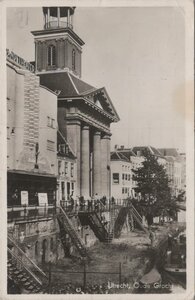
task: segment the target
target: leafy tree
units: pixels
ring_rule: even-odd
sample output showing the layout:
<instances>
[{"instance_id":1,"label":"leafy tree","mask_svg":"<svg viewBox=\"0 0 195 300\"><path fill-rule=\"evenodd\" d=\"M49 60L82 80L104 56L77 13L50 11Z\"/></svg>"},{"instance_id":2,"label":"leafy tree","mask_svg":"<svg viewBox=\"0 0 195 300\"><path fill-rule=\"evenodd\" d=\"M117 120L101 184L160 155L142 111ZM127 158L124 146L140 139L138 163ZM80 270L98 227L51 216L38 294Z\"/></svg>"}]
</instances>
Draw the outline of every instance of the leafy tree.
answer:
<instances>
[{"instance_id":1,"label":"leafy tree","mask_svg":"<svg viewBox=\"0 0 195 300\"><path fill-rule=\"evenodd\" d=\"M153 218L157 216L164 215L168 215L173 216L176 209L176 203L173 198L172 200L168 177L165 168L158 162L158 158L151 154L148 150L144 150L143 153L144 160L141 167L137 169L132 170L133 172L133 180L137 182L137 187L135 188L135 192L139 193L140 197L139 204L139 209L141 213L145 216L149 226L153 223Z\"/></svg>"}]
</instances>

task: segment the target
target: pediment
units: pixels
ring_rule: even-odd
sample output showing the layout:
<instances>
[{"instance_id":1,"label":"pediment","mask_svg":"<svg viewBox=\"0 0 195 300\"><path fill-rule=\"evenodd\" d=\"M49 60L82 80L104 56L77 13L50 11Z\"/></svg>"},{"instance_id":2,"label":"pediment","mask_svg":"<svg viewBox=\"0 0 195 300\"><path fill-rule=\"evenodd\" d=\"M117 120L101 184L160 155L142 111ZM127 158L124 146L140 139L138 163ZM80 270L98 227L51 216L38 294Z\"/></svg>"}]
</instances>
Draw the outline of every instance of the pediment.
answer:
<instances>
[{"instance_id":1,"label":"pediment","mask_svg":"<svg viewBox=\"0 0 195 300\"><path fill-rule=\"evenodd\" d=\"M120 120L120 119L116 111L108 94L105 88L103 87L104 88L97 89L93 91L87 93L83 93L82 96L87 99L91 101L101 109L105 112L109 114L113 117L114 117L116 122Z\"/></svg>"}]
</instances>

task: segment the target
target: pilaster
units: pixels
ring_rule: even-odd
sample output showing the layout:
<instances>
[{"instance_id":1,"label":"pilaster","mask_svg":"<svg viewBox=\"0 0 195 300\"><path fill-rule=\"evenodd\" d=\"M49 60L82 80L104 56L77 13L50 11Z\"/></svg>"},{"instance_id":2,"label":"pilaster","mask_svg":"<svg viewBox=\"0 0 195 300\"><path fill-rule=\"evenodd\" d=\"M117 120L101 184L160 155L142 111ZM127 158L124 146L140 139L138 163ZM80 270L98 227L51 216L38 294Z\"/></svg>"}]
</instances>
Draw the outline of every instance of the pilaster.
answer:
<instances>
[{"instance_id":1,"label":"pilaster","mask_svg":"<svg viewBox=\"0 0 195 300\"><path fill-rule=\"evenodd\" d=\"M89 164L90 166L89 160L90 156L89 141L89 126L86 125L82 127L81 132L81 195L84 196L85 199L88 199L89 195L89 184L90 180L89 175Z\"/></svg>"},{"instance_id":2,"label":"pilaster","mask_svg":"<svg viewBox=\"0 0 195 300\"><path fill-rule=\"evenodd\" d=\"M101 194L101 133L100 131L96 131L94 134L93 139L93 195L98 194L99 197Z\"/></svg>"}]
</instances>

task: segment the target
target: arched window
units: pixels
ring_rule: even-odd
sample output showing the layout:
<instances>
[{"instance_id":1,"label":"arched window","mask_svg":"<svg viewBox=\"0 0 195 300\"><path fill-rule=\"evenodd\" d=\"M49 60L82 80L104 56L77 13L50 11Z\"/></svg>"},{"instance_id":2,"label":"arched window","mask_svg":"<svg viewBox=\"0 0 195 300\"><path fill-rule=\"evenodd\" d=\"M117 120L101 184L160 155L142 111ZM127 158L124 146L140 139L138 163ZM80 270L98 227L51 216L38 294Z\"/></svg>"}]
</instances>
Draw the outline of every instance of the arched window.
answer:
<instances>
[{"instance_id":1,"label":"arched window","mask_svg":"<svg viewBox=\"0 0 195 300\"><path fill-rule=\"evenodd\" d=\"M72 70L75 70L75 51L73 48L72 53Z\"/></svg>"},{"instance_id":2,"label":"arched window","mask_svg":"<svg viewBox=\"0 0 195 300\"><path fill-rule=\"evenodd\" d=\"M54 45L49 45L48 48L48 66L54 66L56 63L56 50Z\"/></svg>"}]
</instances>

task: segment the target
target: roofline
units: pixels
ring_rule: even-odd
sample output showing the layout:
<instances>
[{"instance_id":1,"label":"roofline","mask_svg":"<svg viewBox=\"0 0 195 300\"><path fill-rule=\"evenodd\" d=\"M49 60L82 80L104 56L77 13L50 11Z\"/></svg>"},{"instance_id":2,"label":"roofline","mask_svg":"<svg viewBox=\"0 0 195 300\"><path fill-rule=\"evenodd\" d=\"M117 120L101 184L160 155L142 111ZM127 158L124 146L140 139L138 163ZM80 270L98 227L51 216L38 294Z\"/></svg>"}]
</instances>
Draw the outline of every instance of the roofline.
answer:
<instances>
[{"instance_id":1,"label":"roofline","mask_svg":"<svg viewBox=\"0 0 195 300\"><path fill-rule=\"evenodd\" d=\"M45 89L57 96L59 96L57 95L59 94L54 91L50 89L43 85L40 85L40 87ZM36 76L37 76L37 75L36 74Z\"/></svg>"},{"instance_id":2,"label":"roofline","mask_svg":"<svg viewBox=\"0 0 195 300\"><path fill-rule=\"evenodd\" d=\"M76 39L80 46L82 46L86 43L69 27L66 27L62 28L58 28L44 29L32 31L30 32L35 36L46 35L54 33L61 33L68 32L72 38Z\"/></svg>"},{"instance_id":3,"label":"roofline","mask_svg":"<svg viewBox=\"0 0 195 300\"><path fill-rule=\"evenodd\" d=\"M64 141L64 142L68 144L68 146L70 149L76 160L76 158L77 158L74 152L68 142L68 140L67 142L65 138L59 129L57 131L60 135Z\"/></svg>"},{"instance_id":4,"label":"roofline","mask_svg":"<svg viewBox=\"0 0 195 300\"><path fill-rule=\"evenodd\" d=\"M90 106L97 108L98 111L106 116L110 118L115 122L119 121L117 120L115 116L113 116L107 112L98 107L95 103L93 103L87 99L82 96L81 96L77 95L79 96L67 97L60 97L59 95L58 100L61 101L65 101L69 102L73 100L82 100L87 104Z\"/></svg>"},{"instance_id":5,"label":"roofline","mask_svg":"<svg viewBox=\"0 0 195 300\"><path fill-rule=\"evenodd\" d=\"M79 93L74 82L73 81L68 71L67 73L69 78L74 88L76 93L79 95Z\"/></svg>"},{"instance_id":6,"label":"roofline","mask_svg":"<svg viewBox=\"0 0 195 300\"><path fill-rule=\"evenodd\" d=\"M33 176L45 177L52 178L57 178L57 175L45 173L32 172L23 170L17 170L13 169L15 170L7 170L7 173L16 174L26 175Z\"/></svg>"}]
</instances>

